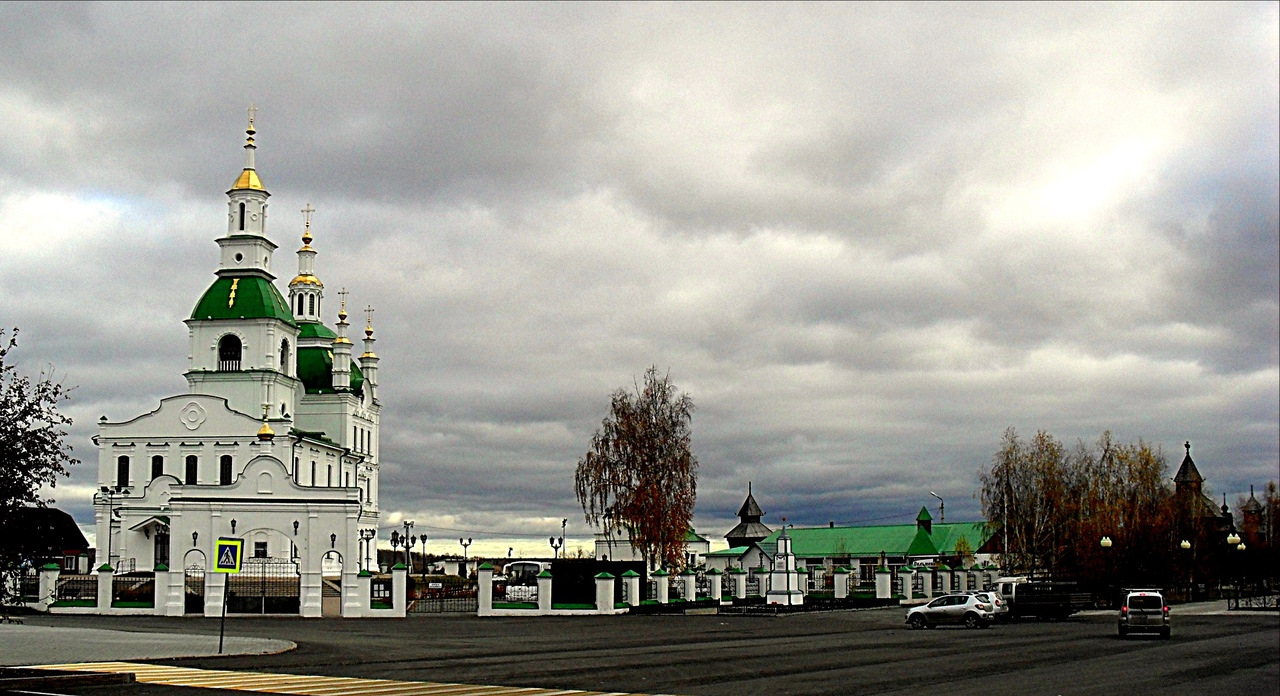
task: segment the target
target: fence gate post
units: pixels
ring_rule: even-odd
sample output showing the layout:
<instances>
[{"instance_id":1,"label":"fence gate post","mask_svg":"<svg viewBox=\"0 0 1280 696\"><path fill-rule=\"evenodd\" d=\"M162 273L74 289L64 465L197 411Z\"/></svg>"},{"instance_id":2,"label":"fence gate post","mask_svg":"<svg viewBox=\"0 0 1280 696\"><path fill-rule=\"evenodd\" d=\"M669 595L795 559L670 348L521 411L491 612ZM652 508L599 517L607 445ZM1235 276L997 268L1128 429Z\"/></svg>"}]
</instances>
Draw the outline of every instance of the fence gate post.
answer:
<instances>
[{"instance_id":1,"label":"fence gate post","mask_svg":"<svg viewBox=\"0 0 1280 696\"><path fill-rule=\"evenodd\" d=\"M552 609L552 591L553 577L549 570L544 570L537 576L538 594L538 611L542 614L549 613Z\"/></svg>"},{"instance_id":2,"label":"fence gate post","mask_svg":"<svg viewBox=\"0 0 1280 696\"><path fill-rule=\"evenodd\" d=\"M850 574L849 568L845 567L837 567L833 573L833 583L834 597L837 599L846 599L848 596L848 589Z\"/></svg>"},{"instance_id":3,"label":"fence gate post","mask_svg":"<svg viewBox=\"0 0 1280 696\"><path fill-rule=\"evenodd\" d=\"M708 578L709 594L709 598L718 603L722 600L723 591L721 577L721 571L716 568L712 568L705 571Z\"/></svg>"},{"instance_id":4,"label":"fence gate post","mask_svg":"<svg viewBox=\"0 0 1280 696\"><path fill-rule=\"evenodd\" d=\"M631 606L638 606L642 599L640 592L640 574L633 570L627 570L621 575L626 585L626 597L627 603Z\"/></svg>"},{"instance_id":5,"label":"fence gate post","mask_svg":"<svg viewBox=\"0 0 1280 696\"><path fill-rule=\"evenodd\" d=\"M492 565L486 562L477 568L477 582L478 616L492 616L493 608L493 577L494 569Z\"/></svg>"},{"instance_id":6,"label":"fence gate post","mask_svg":"<svg viewBox=\"0 0 1280 696\"><path fill-rule=\"evenodd\" d=\"M38 597L34 608L39 611L46 611L55 600L55 596L60 569L56 564L51 563L41 566L38 577Z\"/></svg>"},{"instance_id":7,"label":"fence gate post","mask_svg":"<svg viewBox=\"0 0 1280 696\"><path fill-rule=\"evenodd\" d=\"M612 614L614 610L614 594L615 576L607 572L603 572L595 576L596 592L595 602L596 606L596 613L601 614Z\"/></svg>"},{"instance_id":8,"label":"fence gate post","mask_svg":"<svg viewBox=\"0 0 1280 696\"><path fill-rule=\"evenodd\" d=\"M658 590L658 596L654 598L657 599L659 604L667 604L671 595L671 587L667 584L667 577L672 575L659 567L652 575L654 590Z\"/></svg>"},{"instance_id":9,"label":"fence gate post","mask_svg":"<svg viewBox=\"0 0 1280 696\"><path fill-rule=\"evenodd\" d=\"M407 576L407 568L402 564L396 564L392 570L392 600L394 615L400 619L406 616L408 599Z\"/></svg>"},{"instance_id":10,"label":"fence gate post","mask_svg":"<svg viewBox=\"0 0 1280 696\"><path fill-rule=\"evenodd\" d=\"M882 567L878 567L875 571L876 599L889 599L892 595L891 587L892 573L888 568Z\"/></svg>"},{"instance_id":11,"label":"fence gate post","mask_svg":"<svg viewBox=\"0 0 1280 696\"><path fill-rule=\"evenodd\" d=\"M104 564L97 569L98 586L97 607L98 611L103 614L110 613L110 609L113 601L113 588L114 570L109 564Z\"/></svg>"}]
</instances>

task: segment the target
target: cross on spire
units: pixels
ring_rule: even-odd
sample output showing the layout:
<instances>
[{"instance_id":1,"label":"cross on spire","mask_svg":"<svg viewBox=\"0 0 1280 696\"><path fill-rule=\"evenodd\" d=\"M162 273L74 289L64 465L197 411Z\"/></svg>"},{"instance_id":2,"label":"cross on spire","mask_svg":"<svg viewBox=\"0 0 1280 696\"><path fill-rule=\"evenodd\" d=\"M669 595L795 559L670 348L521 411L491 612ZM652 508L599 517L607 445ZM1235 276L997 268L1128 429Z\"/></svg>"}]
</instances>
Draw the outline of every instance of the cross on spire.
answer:
<instances>
[{"instance_id":1,"label":"cross on spire","mask_svg":"<svg viewBox=\"0 0 1280 696\"><path fill-rule=\"evenodd\" d=\"M311 203L307 203L305 207L301 211L304 216L304 220L306 228L309 229L310 225L311 214L315 212L315 209L311 207Z\"/></svg>"},{"instance_id":2,"label":"cross on spire","mask_svg":"<svg viewBox=\"0 0 1280 696\"><path fill-rule=\"evenodd\" d=\"M367 305L365 309L366 317L366 322L367 326L371 326L371 317L375 310L371 305Z\"/></svg>"},{"instance_id":3,"label":"cross on spire","mask_svg":"<svg viewBox=\"0 0 1280 696\"><path fill-rule=\"evenodd\" d=\"M254 126L254 120L257 109L256 105L251 103L248 107L247 111L249 119L249 130L253 130Z\"/></svg>"}]
</instances>

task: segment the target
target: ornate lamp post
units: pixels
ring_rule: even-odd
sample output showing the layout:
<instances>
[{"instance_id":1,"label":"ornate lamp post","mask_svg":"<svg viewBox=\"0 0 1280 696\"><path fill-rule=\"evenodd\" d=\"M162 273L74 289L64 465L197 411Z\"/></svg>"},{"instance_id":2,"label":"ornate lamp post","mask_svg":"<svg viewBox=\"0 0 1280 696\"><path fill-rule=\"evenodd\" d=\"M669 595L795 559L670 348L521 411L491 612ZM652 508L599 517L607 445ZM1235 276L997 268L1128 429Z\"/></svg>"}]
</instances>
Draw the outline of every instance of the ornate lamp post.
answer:
<instances>
[{"instance_id":1,"label":"ornate lamp post","mask_svg":"<svg viewBox=\"0 0 1280 696\"><path fill-rule=\"evenodd\" d=\"M459 543L463 549L463 557L462 576L466 579L469 575L467 564L467 552L468 548L473 542L472 538L459 538Z\"/></svg>"},{"instance_id":2,"label":"ornate lamp post","mask_svg":"<svg viewBox=\"0 0 1280 696\"><path fill-rule=\"evenodd\" d=\"M559 558L559 551L564 545L564 538L560 537L557 541L556 537L549 537L549 543L553 550L553 558Z\"/></svg>"},{"instance_id":3,"label":"ornate lamp post","mask_svg":"<svg viewBox=\"0 0 1280 696\"><path fill-rule=\"evenodd\" d=\"M401 537L401 544L405 547L406 568L408 568L410 564L409 550L412 543L411 531L414 526L414 522L410 520L403 521L404 534Z\"/></svg>"},{"instance_id":4,"label":"ornate lamp post","mask_svg":"<svg viewBox=\"0 0 1280 696\"><path fill-rule=\"evenodd\" d=\"M107 486L100 487L101 494L107 498L108 504L108 552L105 563L110 567L114 568L111 562L114 520L114 504L117 498L124 497L130 493L130 487L121 485ZM193 546L195 542L193 536Z\"/></svg>"},{"instance_id":5,"label":"ornate lamp post","mask_svg":"<svg viewBox=\"0 0 1280 696\"><path fill-rule=\"evenodd\" d=\"M364 557L362 567L363 570L369 570L370 562L370 549L372 540L376 537L377 531L373 529L362 529L359 533L360 538L364 543Z\"/></svg>"},{"instance_id":6,"label":"ornate lamp post","mask_svg":"<svg viewBox=\"0 0 1280 696\"><path fill-rule=\"evenodd\" d=\"M1186 539L1182 539L1178 547L1188 553L1187 568L1188 566L1187 579L1187 592L1186 601L1193 601L1192 597L1194 589L1194 553L1191 553L1192 543Z\"/></svg>"}]
</instances>

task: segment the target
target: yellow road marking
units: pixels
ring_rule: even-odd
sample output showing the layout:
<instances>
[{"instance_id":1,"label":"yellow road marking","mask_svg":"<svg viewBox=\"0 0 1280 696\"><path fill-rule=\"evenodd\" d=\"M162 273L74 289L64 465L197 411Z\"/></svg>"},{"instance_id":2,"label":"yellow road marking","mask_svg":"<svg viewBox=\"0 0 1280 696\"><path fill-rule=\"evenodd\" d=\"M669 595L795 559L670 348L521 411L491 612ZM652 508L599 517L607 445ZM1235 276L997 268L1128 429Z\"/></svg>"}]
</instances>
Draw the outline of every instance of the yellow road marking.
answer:
<instances>
[{"instance_id":1,"label":"yellow road marking","mask_svg":"<svg viewBox=\"0 0 1280 696\"><path fill-rule=\"evenodd\" d=\"M219 689L300 696L573 696L643 696L612 692L604 692L446 683L405 681L272 673L213 670L122 662L101 662L41 665L31 667L37 669L117 673L132 672L137 682L173 686Z\"/></svg>"}]
</instances>

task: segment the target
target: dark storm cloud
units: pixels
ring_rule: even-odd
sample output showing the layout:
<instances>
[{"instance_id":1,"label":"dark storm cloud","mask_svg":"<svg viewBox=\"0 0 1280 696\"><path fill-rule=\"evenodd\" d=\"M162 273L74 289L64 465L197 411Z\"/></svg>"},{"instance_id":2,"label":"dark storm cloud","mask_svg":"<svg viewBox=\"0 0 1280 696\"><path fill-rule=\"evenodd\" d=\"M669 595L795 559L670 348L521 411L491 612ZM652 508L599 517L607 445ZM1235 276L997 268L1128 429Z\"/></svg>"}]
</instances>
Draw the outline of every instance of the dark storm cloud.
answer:
<instances>
[{"instance_id":1,"label":"dark storm cloud","mask_svg":"<svg viewBox=\"0 0 1280 696\"><path fill-rule=\"evenodd\" d=\"M98 416L131 417L183 388L187 314L212 277L226 188L242 165L243 105L258 103L258 167L270 191L276 274L289 277L304 203L314 203L317 265L332 316L339 287L351 287L354 308L373 304L382 366L384 509L442 529L552 529L573 512L572 471L615 390L655 363L696 398L695 445L702 463L698 520L718 538L752 482L772 524L909 518L938 491L956 519L977 517L976 480L1006 426L1092 442L1104 429L1177 449L1190 438L1213 485L1230 492L1275 475L1279 417L1277 11L1275 5L779 5L519 4L381 5L0 5L0 209L0 297L4 323L22 326L25 359L54 366L76 385L74 437L85 453ZM71 483L93 483L89 465Z\"/></svg>"}]
</instances>

